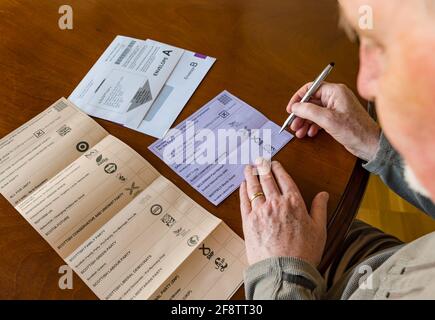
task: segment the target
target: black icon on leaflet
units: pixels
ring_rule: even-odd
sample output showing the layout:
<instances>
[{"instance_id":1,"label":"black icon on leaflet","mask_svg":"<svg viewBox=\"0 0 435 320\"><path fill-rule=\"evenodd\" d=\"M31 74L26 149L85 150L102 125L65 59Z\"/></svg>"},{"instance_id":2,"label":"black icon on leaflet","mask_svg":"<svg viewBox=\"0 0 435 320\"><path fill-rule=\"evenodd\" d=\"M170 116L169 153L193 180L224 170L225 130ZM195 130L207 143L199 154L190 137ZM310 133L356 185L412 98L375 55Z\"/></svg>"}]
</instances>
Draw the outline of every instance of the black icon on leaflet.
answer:
<instances>
[{"instance_id":1,"label":"black icon on leaflet","mask_svg":"<svg viewBox=\"0 0 435 320\"><path fill-rule=\"evenodd\" d=\"M114 163L110 163L108 164L104 167L104 171L108 174L113 174L117 169L117 165Z\"/></svg>"},{"instance_id":2,"label":"black icon on leaflet","mask_svg":"<svg viewBox=\"0 0 435 320\"><path fill-rule=\"evenodd\" d=\"M219 113L218 115L222 118L224 119L226 118L230 115L228 111L224 110L220 112Z\"/></svg>"},{"instance_id":3,"label":"black icon on leaflet","mask_svg":"<svg viewBox=\"0 0 435 320\"><path fill-rule=\"evenodd\" d=\"M191 237L187 240L188 247L189 246L191 247L196 245L199 241L199 236L197 235L195 235Z\"/></svg>"},{"instance_id":4,"label":"black icon on leaflet","mask_svg":"<svg viewBox=\"0 0 435 320\"><path fill-rule=\"evenodd\" d=\"M226 259L224 258L219 257L215 259L215 269L220 270L218 271L224 272L227 267L228 267L228 263L224 260Z\"/></svg>"},{"instance_id":5,"label":"black icon on leaflet","mask_svg":"<svg viewBox=\"0 0 435 320\"><path fill-rule=\"evenodd\" d=\"M156 215L156 216L161 214L163 210L161 205L157 204L155 204L151 206L150 210L151 214Z\"/></svg>"},{"instance_id":6,"label":"black icon on leaflet","mask_svg":"<svg viewBox=\"0 0 435 320\"><path fill-rule=\"evenodd\" d=\"M214 255L214 251L210 248L209 247L205 247L205 246L204 242L201 247L198 249L202 251L203 256L204 256L208 259L210 260L213 256Z\"/></svg>"},{"instance_id":7,"label":"black icon on leaflet","mask_svg":"<svg viewBox=\"0 0 435 320\"><path fill-rule=\"evenodd\" d=\"M95 159L97 160L95 160L98 166L99 166L108 161L108 158L103 158L103 155L101 154Z\"/></svg>"},{"instance_id":8,"label":"black icon on leaflet","mask_svg":"<svg viewBox=\"0 0 435 320\"><path fill-rule=\"evenodd\" d=\"M129 192L129 195L133 195L134 191L135 190L140 188L140 187L135 185L135 181L134 183L133 181L130 188L125 188L125 190Z\"/></svg>"},{"instance_id":9,"label":"black icon on leaflet","mask_svg":"<svg viewBox=\"0 0 435 320\"><path fill-rule=\"evenodd\" d=\"M36 137L37 138L38 138L44 135L46 133L41 129L38 130L32 134Z\"/></svg>"},{"instance_id":10,"label":"black icon on leaflet","mask_svg":"<svg viewBox=\"0 0 435 320\"><path fill-rule=\"evenodd\" d=\"M120 173L117 174L118 179L122 182L125 182L126 181L126 177Z\"/></svg>"},{"instance_id":11,"label":"black icon on leaflet","mask_svg":"<svg viewBox=\"0 0 435 320\"><path fill-rule=\"evenodd\" d=\"M83 141L79 142L76 146L76 150L80 152L85 152L89 149L89 145L86 141Z\"/></svg>"},{"instance_id":12,"label":"black icon on leaflet","mask_svg":"<svg viewBox=\"0 0 435 320\"><path fill-rule=\"evenodd\" d=\"M95 157L98 153L99 152L95 149L90 150L87 154L86 152L85 156L87 159L91 159Z\"/></svg>"}]
</instances>

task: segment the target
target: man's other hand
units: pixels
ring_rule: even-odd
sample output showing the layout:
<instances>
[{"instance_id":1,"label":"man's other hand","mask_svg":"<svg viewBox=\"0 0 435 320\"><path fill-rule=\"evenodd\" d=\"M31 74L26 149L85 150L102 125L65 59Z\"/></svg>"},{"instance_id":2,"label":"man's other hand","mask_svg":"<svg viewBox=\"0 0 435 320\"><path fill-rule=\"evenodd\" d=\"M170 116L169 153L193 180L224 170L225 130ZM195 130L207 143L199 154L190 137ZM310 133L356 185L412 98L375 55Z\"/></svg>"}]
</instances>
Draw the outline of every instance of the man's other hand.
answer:
<instances>
[{"instance_id":1,"label":"man's other hand","mask_svg":"<svg viewBox=\"0 0 435 320\"><path fill-rule=\"evenodd\" d=\"M308 262L317 267L321 260L326 241L327 232L326 228L327 222L327 203L330 196L325 192L318 193L313 200L310 214L308 212L303 199L294 181L281 165L275 161L271 164L263 159L256 167L250 166L245 167L245 179L240 188L240 203L247 256L249 264L253 264L262 260L273 257L295 257ZM257 196L262 193L265 196Z\"/></svg>"}]
</instances>

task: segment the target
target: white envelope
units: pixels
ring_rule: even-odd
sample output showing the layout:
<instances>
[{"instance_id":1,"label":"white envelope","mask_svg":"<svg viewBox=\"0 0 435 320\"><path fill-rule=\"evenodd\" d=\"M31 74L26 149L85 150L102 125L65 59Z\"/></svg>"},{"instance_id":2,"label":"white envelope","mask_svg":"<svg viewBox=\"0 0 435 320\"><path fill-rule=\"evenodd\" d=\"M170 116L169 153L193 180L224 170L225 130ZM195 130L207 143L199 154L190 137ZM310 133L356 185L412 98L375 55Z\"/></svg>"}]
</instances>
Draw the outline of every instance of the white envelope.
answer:
<instances>
[{"instance_id":1,"label":"white envelope","mask_svg":"<svg viewBox=\"0 0 435 320\"><path fill-rule=\"evenodd\" d=\"M85 112L90 115L124 125L137 131L159 138L164 136L216 60L215 58L182 49L149 39L145 41L123 36L117 36L68 98Z\"/></svg>"},{"instance_id":2,"label":"white envelope","mask_svg":"<svg viewBox=\"0 0 435 320\"><path fill-rule=\"evenodd\" d=\"M175 67L183 54L184 50L148 39L146 42L150 44L155 49L155 58L145 74L146 80L143 86L139 87L137 91L130 101L130 105L126 112L126 117L125 126L133 129L137 129L159 94L164 85L172 73Z\"/></svg>"},{"instance_id":3,"label":"white envelope","mask_svg":"<svg viewBox=\"0 0 435 320\"><path fill-rule=\"evenodd\" d=\"M140 132L159 138L163 138L199 85L216 60L216 58L211 57L185 50L183 55L155 101L137 129Z\"/></svg>"},{"instance_id":4,"label":"white envelope","mask_svg":"<svg viewBox=\"0 0 435 320\"><path fill-rule=\"evenodd\" d=\"M132 127L138 126L177 64L185 50L151 40L142 40L121 36L117 36L68 98L88 114L97 117L122 124L127 124Z\"/></svg>"}]
</instances>

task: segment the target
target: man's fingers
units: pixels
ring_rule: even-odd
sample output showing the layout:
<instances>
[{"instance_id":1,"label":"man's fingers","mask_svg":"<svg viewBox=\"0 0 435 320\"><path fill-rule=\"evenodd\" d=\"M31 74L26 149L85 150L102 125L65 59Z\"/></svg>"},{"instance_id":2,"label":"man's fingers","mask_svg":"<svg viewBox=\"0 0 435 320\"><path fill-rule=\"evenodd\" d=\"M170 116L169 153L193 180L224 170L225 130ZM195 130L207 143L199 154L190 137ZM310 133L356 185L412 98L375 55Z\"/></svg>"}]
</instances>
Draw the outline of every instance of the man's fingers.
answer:
<instances>
[{"instance_id":1,"label":"man's fingers","mask_svg":"<svg viewBox=\"0 0 435 320\"><path fill-rule=\"evenodd\" d=\"M308 90L312 83L307 83L296 92L291 98L286 108L286 109L289 114L293 112L292 109L293 104L300 102L305 94Z\"/></svg>"},{"instance_id":2,"label":"man's fingers","mask_svg":"<svg viewBox=\"0 0 435 320\"><path fill-rule=\"evenodd\" d=\"M250 213L251 209L251 206L248 194L247 193L247 188L246 181L243 181L241 185L239 190L240 202L240 206L242 217L243 218Z\"/></svg>"},{"instance_id":3,"label":"man's fingers","mask_svg":"<svg viewBox=\"0 0 435 320\"><path fill-rule=\"evenodd\" d=\"M280 195L280 192L274 178L271 168L271 164L269 161L259 158L261 159L257 159L256 163L262 189L266 197L270 197L276 195Z\"/></svg>"},{"instance_id":4,"label":"man's fingers","mask_svg":"<svg viewBox=\"0 0 435 320\"><path fill-rule=\"evenodd\" d=\"M310 125L309 123L305 122L304 126L302 127L298 130L297 130L295 134L297 138L301 139L305 137L306 136L309 129Z\"/></svg>"},{"instance_id":5,"label":"man's fingers","mask_svg":"<svg viewBox=\"0 0 435 320\"><path fill-rule=\"evenodd\" d=\"M305 120L301 118L297 117L292 121L290 128L291 130L295 132L302 128L305 122Z\"/></svg>"},{"instance_id":6,"label":"man's fingers","mask_svg":"<svg viewBox=\"0 0 435 320\"><path fill-rule=\"evenodd\" d=\"M310 103L295 103L292 108L295 115L299 117L304 119L309 120L315 123L319 126L327 130L328 130L330 125L330 121L331 111L326 108Z\"/></svg>"},{"instance_id":7,"label":"man's fingers","mask_svg":"<svg viewBox=\"0 0 435 320\"><path fill-rule=\"evenodd\" d=\"M321 192L315 196L312 202L311 211L311 216L314 221L319 225L326 227L327 223L327 206L329 198L329 194L326 192Z\"/></svg>"},{"instance_id":8,"label":"man's fingers","mask_svg":"<svg viewBox=\"0 0 435 320\"><path fill-rule=\"evenodd\" d=\"M309 137L313 137L316 136L319 131L320 131L320 127L316 124L313 123L310 127L307 134L308 134Z\"/></svg>"},{"instance_id":9,"label":"man's fingers","mask_svg":"<svg viewBox=\"0 0 435 320\"><path fill-rule=\"evenodd\" d=\"M272 161L272 170L282 194L292 194L296 193L300 195L299 190L296 184L291 177L280 163L276 161Z\"/></svg>"},{"instance_id":10,"label":"man's fingers","mask_svg":"<svg viewBox=\"0 0 435 320\"><path fill-rule=\"evenodd\" d=\"M246 165L244 172L246 181L247 193L247 194L250 200L254 195L263 192L259 181L258 178L257 169L252 166L248 165L247 167ZM255 204L256 203L262 203L265 201L265 197L257 197L251 204L251 206Z\"/></svg>"},{"instance_id":11,"label":"man's fingers","mask_svg":"<svg viewBox=\"0 0 435 320\"><path fill-rule=\"evenodd\" d=\"M292 97L287 107L287 110L290 114L292 111L292 105L301 101L311 86L312 86L313 82L309 82L300 88ZM330 87L332 85L329 83L324 81L318 90L311 96L310 101L315 103L320 102L322 97L323 91L324 90Z\"/></svg>"},{"instance_id":12,"label":"man's fingers","mask_svg":"<svg viewBox=\"0 0 435 320\"><path fill-rule=\"evenodd\" d=\"M311 83L307 83L299 89L298 90L292 97L289 102L288 107L290 107L290 113L291 111L291 107L294 103L299 102L300 102L313 83L314 82L309 82Z\"/></svg>"}]
</instances>

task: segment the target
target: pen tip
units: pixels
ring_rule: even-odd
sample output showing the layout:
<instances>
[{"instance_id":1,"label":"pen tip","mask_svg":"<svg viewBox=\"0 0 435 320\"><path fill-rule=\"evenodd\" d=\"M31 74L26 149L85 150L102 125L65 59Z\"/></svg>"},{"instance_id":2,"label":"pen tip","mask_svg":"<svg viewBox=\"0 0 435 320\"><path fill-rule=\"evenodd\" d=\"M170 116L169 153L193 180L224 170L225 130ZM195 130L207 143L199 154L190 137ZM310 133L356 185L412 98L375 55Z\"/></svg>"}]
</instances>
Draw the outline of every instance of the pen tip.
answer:
<instances>
[{"instance_id":1,"label":"pen tip","mask_svg":"<svg viewBox=\"0 0 435 320\"><path fill-rule=\"evenodd\" d=\"M335 65L335 62L331 62L330 65L332 67L336 66Z\"/></svg>"}]
</instances>

